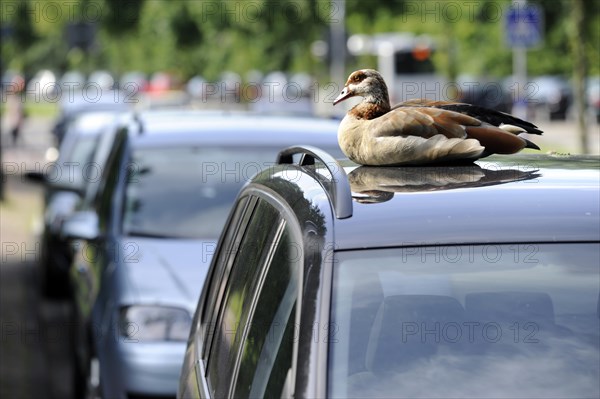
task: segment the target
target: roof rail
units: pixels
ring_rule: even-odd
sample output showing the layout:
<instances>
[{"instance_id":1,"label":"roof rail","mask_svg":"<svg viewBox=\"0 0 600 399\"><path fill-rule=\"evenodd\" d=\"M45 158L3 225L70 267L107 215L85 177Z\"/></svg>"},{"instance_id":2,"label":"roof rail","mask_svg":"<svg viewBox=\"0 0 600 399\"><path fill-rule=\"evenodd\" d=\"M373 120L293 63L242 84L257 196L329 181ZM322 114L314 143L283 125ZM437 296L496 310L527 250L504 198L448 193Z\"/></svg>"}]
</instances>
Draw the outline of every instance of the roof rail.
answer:
<instances>
[{"instance_id":1,"label":"roof rail","mask_svg":"<svg viewBox=\"0 0 600 399\"><path fill-rule=\"evenodd\" d=\"M279 152L277 159L277 164L293 164L293 156L300 153L301 157L298 163L299 166L314 165L315 159L323 163L331 175L331 185L326 190L330 202L334 210L335 215L337 219L344 219L352 216L353 210L351 190L348 178L342 166L336 159L326 152L318 148L306 145L289 147Z\"/></svg>"}]
</instances>

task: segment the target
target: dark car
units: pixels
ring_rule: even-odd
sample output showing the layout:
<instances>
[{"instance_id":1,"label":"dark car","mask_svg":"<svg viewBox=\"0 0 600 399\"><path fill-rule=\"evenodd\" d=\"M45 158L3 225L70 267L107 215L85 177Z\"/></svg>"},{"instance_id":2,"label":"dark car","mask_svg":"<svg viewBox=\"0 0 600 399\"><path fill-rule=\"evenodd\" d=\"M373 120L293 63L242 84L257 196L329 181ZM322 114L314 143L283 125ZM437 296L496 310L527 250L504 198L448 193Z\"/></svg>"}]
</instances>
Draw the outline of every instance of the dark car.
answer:
<instances>
[{"instance_id":1,"label":"dark car","mask_svg":"<svg viewBox=\"0 0 600 399\"><path fill-rule=\"evenodd\" d=\"M545 120L564 120L568 115L573 102L573 91L567 79L561 76L549 75L533 77L523 83L519 83L514 76L510 76L504 79L502 83L503 90L508 93L513 102L518 101L520 95L527 105L527 111L533 118Z\"/></svg>"},{"instance_id":2,"label":"dark car","mask_svg":"<svg viewBox=\"0 0 600 399\"><path fill-rule=\"evenodd\" d=\"M337 149L337 122L329 120L254 116L238 113L179 111L154 111L140 114L120 132L110 155L98 194L90 207L74 214L62 230L78 247L71 269L75 321L76 389L80 396L95 395L112 398L175 396L192 317L216 242L239 190L251 176L274 165L273 160L280 149L300 141Z\"/></svg>"},{"instance_id":3,"label":"dark car","mask_svg":"<svg viewBox=\"0 0 600 399\"><path fill-rule=\"evenodd\" d=\"M63 223L74 211L84 196L94 195L106 158L106 154L113 142L115 126L121 117L119 113L107 112L88 112L79 115L73 119L59 148L57 160L45 165L41 171L28 173L28 177L32 180L43 183L45 188L44 203L43 229L41 233L40 264L38 279L43 295L53 298L65 298L68 294L68 272L72 259L72 251L68 242L61 237L61 228Z\"/></svg>"},{"instance_id":4,"label":"dark car","mask_svg":"<svg viewBox=\"0 0 600 399\"><path fill-rule=\"evenodd\" d=\"M551 120L558 119L565 120L573 101L573 91L567 79L560 76L540 76L532 80L533 89L529 105L534 107L536 111L542 113Z\"/></svg>"},{"instance_id":5,"label":"dark car","mask_svg":"<svg viewBox=\"0 0 600 399\"><path fill-rule=\"evenodd\" d=\"M495 157L466 166L368 167L339 163L324 151L303 147L282 151L277 166L256 176L239 194L210 266L189 337L178 397L234 397L487 398L596 397L600 396L600 161L598 157Z\"/></svg>"},{"instance_id":6,"label":"dark car","mask_svg":"<svg viewBox=\"0 0 600 399\"><path fill-rule=\"evenodd\" d=\"M483 78L463 77L458 82L459 87L458 100L465 103L492 109L503 112L511 113L513 102L511 93L506 90L500 82L489 80Z\"/></svg>"}]
</instances>

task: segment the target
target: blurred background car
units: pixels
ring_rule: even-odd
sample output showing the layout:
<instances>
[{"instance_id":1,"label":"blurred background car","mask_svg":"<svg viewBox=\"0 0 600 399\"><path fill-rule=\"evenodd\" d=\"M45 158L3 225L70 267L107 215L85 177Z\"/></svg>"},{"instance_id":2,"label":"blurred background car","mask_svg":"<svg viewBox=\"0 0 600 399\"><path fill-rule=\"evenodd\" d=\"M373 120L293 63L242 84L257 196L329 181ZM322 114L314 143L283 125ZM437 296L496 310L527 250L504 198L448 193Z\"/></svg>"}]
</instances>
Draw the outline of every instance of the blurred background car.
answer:
<instances>
[{"instance_id":1,"label":"blurred background car","mask_svg":"<svg viewBox=\"0 0 600 399\"><path fill-rule=\"evenodd\" d=\"M532 79L531 82L535 87L530 98L528 98L530 106L534 108L536 113L540 113L542 117L551 120L559 119L562 120L566 119L568 113L573 101L573 91L567 79L560 76L546 75L548 76L540 76Z\"/></svg>"},{"instance_id":2,"label":"blurred background car","mask_svg":"<svg viewBox=\"0 0 600 399\"><path fill-rule=\"evenodd\" d=\"M55 73L47 69L42 69L35 74L27 83L26 90L27 94L34 97L38 101L50 101L56 98L55 96L57 91L57 79Z\"/></svg>"},{"instance_id":3,"label":"blurred background car","mask_svg":"<svg viewBox=\"0 0 600 399\"><path fill-rule=\"evenodd\" d=\"M59 81L59 86L62 91L64 95L68 95L70 91L79 91L83 89L86 83L85 75L81 72L76 70L72 70L64 73Z\"/></svg>"},{"instance_id":4,"label":"blurred background car","mask_svg":"<svg viewBox=\"0 0 600 399\"><path fill-rule=\"evenodd\" d=\"M68 242L64 240L61 234L62 224L74 210L88 188L95 180L99 180L104 164L103 154L106 146L110 146L110 139L102 135L109 136L118 117L118 113L97 111L79 114L70 123L59 149L50 148L47 152L47 163L41 171L28 173L28 179L45 184L43 227L40 236L40 257L38 279L42 294L51 298L67 298L69 293L68 272L72 259L72 250Z\"/></svg>"},{"instance_id":5,"label":"blurred background car","mask_svg":"<svg viewBox=\"0 0 600 399\"><path fill-rule=\"evenodd\" d=\"M79 116L86 113L102 111L111 112L125 112L131 110L136 105L138 101L132 94L120 90L100 89L92 86L81 90L76 90L70 95L66 95L62 97L59 106L60 110L60 114L56 121L52 130L56 145L59 146L70 124Z\"/></svg>"},{"instance_id":6,"label":"blurred background car","mask_svg":"<svg viewBox=\"0 0 600 399\"><path fill-rule=\"evenodd\" d=\"M19 72L11 70L6 70L2 75L0 83L0 89L4 92L8 91L9 92L13 92L17 91L18 86L24 86L24 81L23 77Z\"/></svg>"},{"instance_id":7,"label":"blurred background car","mask_svg":"<svg viewBox=\"0 0 600 399\"><path fill-rule=\"evenodd\" d=\"M143 395L175 395L189 329L202 284L217 240L225 223L237 192L254 174L272 166L279 150L292 144L305 143L321 146L341 156L337 141L337 122L330 120L257 116L229 112L155 111L140 113L115 142L98 194L91 207L76 212L64 225L63 233L78 248L70 271L73 294L76 366L76 391L79 396L91 393L111 397L139 397Z\"/></svg>"},{"instance_id":8,"label":"blurred background car","mask_svg":"<svg viewBox=\"0 0 600 399\"><path fill-rule=\"evenodd\" d=\"M531 77L524 83L517 82L515 76L509 76L502 80L502 85L506 93L508 93L513 103L517 100L519 95L523 97L527 104L527 111L528 117L537 120L544 120L549 121L566 119L573 102L573 91L568 80L561 76L545 75L546 76Z\"/></svg>"},{"instance_id":9,"label":"blurred background car","mask_svg":"<svg viewBox=\"0 0 600 399\"><path fill-rule=\"evenodd\" d=\"M479 77L464 75L457 78L457 84L459 91L457 100L462 102L487 108L494 109L498 111L510 113L512 109L512 99L509 92L506 91L501 82Z\"/></svg>"},{"instance_id":10,"label":"blurred background car","mask_svg":"<svg viewBox=\"0 0 600 399\"><path fill-rule=\"evenodd\" d=\"M143 92L147 90L148 82L146 75L142 72L138 71L131 71L122 75L119 81L119 88L129 94L135 94Z\"/></svg>"},{"instance_id":11,"label":"blurred background car","mask_svg":"<svg viewBox=\"0 0 600 399\"><path fill-rule=\"evenodd\" d=\"M587 104L595 118L596 122L600 123L600 77L593 77L588 79L586 83L586 96Z\"/></svg>"},{"instance_id":12,"label":"blurred background car","mask_svg":"<svg viewBox=\"0 0 600 399\"><path fill-rule=\"evenodd\" d=\"M115 81L111 73L105 70L96 70L91 73L88 79L87 85L94 85L104 90L110 90L115 88Z\"/></svg>"}]
</instances>

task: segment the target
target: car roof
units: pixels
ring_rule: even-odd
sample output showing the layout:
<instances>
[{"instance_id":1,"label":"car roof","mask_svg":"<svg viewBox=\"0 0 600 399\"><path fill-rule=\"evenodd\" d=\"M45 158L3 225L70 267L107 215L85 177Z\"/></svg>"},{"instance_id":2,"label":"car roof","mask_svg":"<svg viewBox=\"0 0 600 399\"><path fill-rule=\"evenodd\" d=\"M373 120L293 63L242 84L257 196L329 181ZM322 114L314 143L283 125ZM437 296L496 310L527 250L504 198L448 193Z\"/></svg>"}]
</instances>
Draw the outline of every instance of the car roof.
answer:
<instances>
[{"instance_id":1,"label":"car roof","mask_svg":"<svg viewBox=\"0 0 600 399\"><path fill-rule=\"evenodd\" d=\"M470 166L443 167L347 168L354 198L352 217L335 221L336 249L345 249L402 246L509 243L590 241L600 241L600 157L578 157L524 156L498 156L481 160Z\"/></svg>"},{"instance_id":2,"label":"car roof","mask_svg":"<svg viewBox=\"0 0 600 399\"><path fill-rule=\"evenodd\" d=\"M273 116L239 112L211 111L155 111L140 114L138 120L141 126L141 133L135 136L134 140L138 146L160 146L179 143L257 146L276 146L298 144L304 144L332 146L337 144L337 128L340 123L329 119L305 117ZM302 140L310 140L310 143L303 143Z\"/></svg>"},{"instance_id":3,"label":"car roof","mask_svg":"<svg viewBox=\"0 0 600 399\"><path fill-rule=\"evenodd\" d=\"M88 91L86 90L80 91L76 90L68 96L64 96L60 103L60 107L63 117L73 115L77 113L99 110L107 110L126 111L133 108L135 104L129 94L123 91L117 90L102 90L98 88L94 88Z\"/></svg>"},{"instance_id":4,"label":"car roof","mask_svg":"<svg viewBox=\"0 0 600 399\"><path fill-rule=\"evenodd\" d=\"M96 111L86 112L77 115L69 128L69 131L73 131L78 135L87 135L96 136L100 134L105 126L110 123L116 121L119 116L119 112L104 110L100 110Z\"/></svg>"},{"instance_id":5,"label":"car roof","mask_svg":"<svg viewBox=\"0 0 600 399\"><path fill-rule=\"evenodd\" d=\"M465 165L376 167L359 166L348 161L338 163L331 156L316 148L291 148L279 154L278 166L254 178L251 186L264 185L278 192L292 204L297 202L298 193L303 193L310 207L318 206L321 214L335 216L324 227L333 230L334 243L327 243L336 251L377 248L447 245L515 243L600 242L600 156L513 155L493 156ZM289 168L303 172L301 179L297 173L286 173ZM297 165L294 158L297 154L304 154ZM281 178L288 181L286 185L279 184Z\"/></svg>"}]
</instances>

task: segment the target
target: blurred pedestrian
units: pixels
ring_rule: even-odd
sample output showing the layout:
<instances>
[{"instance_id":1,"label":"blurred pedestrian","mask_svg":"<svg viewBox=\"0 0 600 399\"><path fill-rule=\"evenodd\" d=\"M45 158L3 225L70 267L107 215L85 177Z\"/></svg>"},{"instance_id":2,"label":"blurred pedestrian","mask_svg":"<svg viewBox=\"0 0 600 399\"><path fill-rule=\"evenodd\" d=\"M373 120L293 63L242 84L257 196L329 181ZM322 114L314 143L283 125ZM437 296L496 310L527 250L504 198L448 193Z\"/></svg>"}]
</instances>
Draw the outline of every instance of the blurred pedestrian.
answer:
<instances>
[{"instance_id":1,"label":"blurred pedestrian","mask_svg":"<svg viewBox=\"0 0 600 399\"><path fill-rule=\"evenodd\" d=\"M8 123L8 128L11 133L13 146L16 146L19 140L20 133L25 119L25 112L23 92L24 88L24 79L19 75L15 75L11 84L7 91L6 108Z\"/></svg>"}]
</instances>

